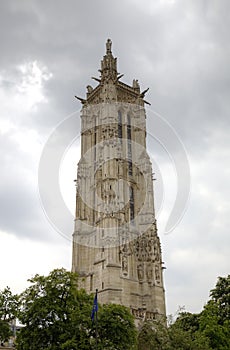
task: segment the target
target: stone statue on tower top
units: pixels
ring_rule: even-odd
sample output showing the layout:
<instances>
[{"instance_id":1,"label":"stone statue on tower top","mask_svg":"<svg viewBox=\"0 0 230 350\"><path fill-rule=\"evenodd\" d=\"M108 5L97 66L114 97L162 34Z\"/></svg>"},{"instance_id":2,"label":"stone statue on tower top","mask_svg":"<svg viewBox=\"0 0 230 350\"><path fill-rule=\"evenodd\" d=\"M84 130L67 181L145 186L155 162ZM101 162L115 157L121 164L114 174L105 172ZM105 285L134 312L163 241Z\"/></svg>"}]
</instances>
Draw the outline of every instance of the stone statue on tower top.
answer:
<instances>
[{"instance_id":1,"label":"stone statue on tower top","mask_svg":"<svg viewBox=\"0 0 230 350\"><path fill-rule=\"evenodd\" d=\"M111 49L112 45L112 42L109 38L106 43L106 54L111 54L112 53Z\"/></svg>"}]
</instances>

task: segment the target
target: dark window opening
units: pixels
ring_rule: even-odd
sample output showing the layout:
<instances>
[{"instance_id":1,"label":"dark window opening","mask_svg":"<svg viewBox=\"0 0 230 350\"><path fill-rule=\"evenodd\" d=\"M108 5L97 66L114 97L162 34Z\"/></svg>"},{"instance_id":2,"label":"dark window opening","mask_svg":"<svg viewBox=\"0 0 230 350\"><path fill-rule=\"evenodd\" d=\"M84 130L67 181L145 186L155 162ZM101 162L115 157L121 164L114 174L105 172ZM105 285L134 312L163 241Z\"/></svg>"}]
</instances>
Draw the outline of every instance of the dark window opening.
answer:
<instances>
[{"instance_id":1,"label":"dark window opening","mask_svg":"<svg viewBox=\"0 0 230 350\"><path fill-rule=\"evenodd\" d=\"M132 161L129 160L128 163L128 174L131 175L133 174Z\"/></svg>"},{"instance_id":2,"label":"dark window opening","mask_svg":"<svg viewBox=\"0 0 230 350\"><path fill-rule=\"evenodd\" d=\"M120 111L118 111L118 137L122 143L122 115Z\"/></svg>"},{"instance_id":3,"label":"dark window opening","mask_svg":"<svg viewBox=\"0 0 230 350\"><path fill-rule=\"evenodd\" d=\"M134 219L134 194L133 187L128 188L130 189L129 193L130 199L130 221L133 221Z\"/></svg>"},{"instance_id":4,"label":"dark window opening","mask_svg":"<svg viewBox=\"0 0 230 350\"><path fill-rule=\"evenodd\" d=\"M93 275L90 275L90 291L94 290L93 289Z\"/></svg>"},{"instance_id":5,"label":"dark window opening","mask_svg":"<svg viewBox=\"0 0 230 350\"><path fill-rule=\"evenodd\" d=\"M133 174L132 159L132 153L131 136L131 119L129 114L127 117L127 148L128 164L128 174L131 175Z\"/></svg>"},{"instance_id":6,"label":"dark window opening","mask_svg":"<svg viewBox=\"0 0 230 350\"><path fill-rule=\"evenodd\" d=\"M128 140L131 140L131 119L129 114L127 117L127 136Z\"/></svg>"}]
</instances>

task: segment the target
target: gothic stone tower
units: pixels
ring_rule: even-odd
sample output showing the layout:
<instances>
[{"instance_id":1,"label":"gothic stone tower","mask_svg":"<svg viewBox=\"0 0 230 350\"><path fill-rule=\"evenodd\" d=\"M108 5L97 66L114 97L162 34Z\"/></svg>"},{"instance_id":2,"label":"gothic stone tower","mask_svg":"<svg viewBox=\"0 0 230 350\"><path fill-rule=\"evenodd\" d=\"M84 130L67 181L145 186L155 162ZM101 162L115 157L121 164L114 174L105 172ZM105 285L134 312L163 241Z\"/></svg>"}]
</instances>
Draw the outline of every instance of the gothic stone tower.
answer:
<instances>
[{"instance_id":1,"label":"gothic stone tower","mask_svg":"<svg viewBox=\"0 0 230 350\"><path fill-rule=\"evenodd\" d=\"M76 184L76 210L75 227L73 238L72 270L77 272L80 277L80 286L91 292L98 288L98 298L101 303L116 303L129 307L137 320L153 319L160 315L165 315L165 304L162 271L161 249L156 225L153 192L152 166L146 150L146 120L144 96L147 90L141 93L138 81L134 79L132 86L127 85L120 81L121 76L117 71L117 60L113 56L111 49L111 42L108 38L106 45L106 53L101 62L100 78L93 78L99 83L95 88L88 86L86 99L79 98L83 105L81 113L81 158L79 162Z\"/></svg>"}]
</instances>

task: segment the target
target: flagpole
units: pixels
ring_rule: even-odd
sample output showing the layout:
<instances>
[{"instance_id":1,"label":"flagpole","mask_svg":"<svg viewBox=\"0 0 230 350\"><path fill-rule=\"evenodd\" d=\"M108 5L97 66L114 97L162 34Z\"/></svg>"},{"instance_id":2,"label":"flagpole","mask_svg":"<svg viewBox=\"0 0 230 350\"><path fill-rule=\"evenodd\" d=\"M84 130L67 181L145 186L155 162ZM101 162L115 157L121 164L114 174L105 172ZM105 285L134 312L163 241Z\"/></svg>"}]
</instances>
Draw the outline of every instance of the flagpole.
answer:
<instances>
[{"instance_id":1,"label":"flagpole","mask_svg":"<svg viewBox=\"0 0 230 350\"><path fill-rule=\"evenodd\" d=\"M96 321L95 322L95 339L96 337L95 346L96 346L95 349L97 350L98 348L98 323L97 325L98 319L97 315L98 307L98 289L96 289L96 293L94 299L92 311L91 316L92 322Z\"/></svg>"},{"instance_id":2,"label":"flagpole","mask_svg":"<svg viewBox=\"0 0 230 350\"><path fill-rule=\"evenodd\" d=\"M97 311L98 311L96 308L96 350L98 349L98 333L97 320L98 322ZM98 294L98 289L96 289L96 299Z\"/></svg>"}]
</instances>

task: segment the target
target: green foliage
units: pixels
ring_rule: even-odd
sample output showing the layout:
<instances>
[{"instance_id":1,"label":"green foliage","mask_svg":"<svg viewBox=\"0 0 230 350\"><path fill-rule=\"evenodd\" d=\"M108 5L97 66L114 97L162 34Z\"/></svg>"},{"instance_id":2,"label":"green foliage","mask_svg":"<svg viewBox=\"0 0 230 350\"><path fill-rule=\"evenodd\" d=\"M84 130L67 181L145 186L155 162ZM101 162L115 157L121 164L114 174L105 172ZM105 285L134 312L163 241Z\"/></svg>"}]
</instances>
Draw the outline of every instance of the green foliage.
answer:
<instances>
[{"instance_id":1,"label":"green foliage","mask_svg":"<svg viewBox=\"0 0 230 350\"><path fill-rule=\"evenodd\" d=\"M196 332L199 328L199 316L198 314L194 314L187 312L180 312L178 317L176 321L177 326L183 330L185 331Z\"/></svg>"},{"instance_id":2,"label":"green foliage","mask_svg":"<svg viewBox=\"0 0 230 350\"><path fill-rule=\"evenodd\" d=\"M148 350L204 350L210 350L207 339L201 335L197 333L193 333L189 330L185 330L181 327L181 323L176 322L167 327L166 323L158 320L159 321L145 322L138 336L138 349L141 350L143 349Z\"/></svg>"},{"instance_id":3,"label":"green foliage","mask_svg":"<svg viewBox=\"0 0 230 350\"><path fill-rule=\"evenodd\" d=\"M230 349L230 276L226 277L220 277L217 282L216 286L210 293L211 299L204 307L203 311L199 314L193 314L186 312L180 313L175 323L170 327L169 332L173 333L174 344L179 350L178 344L181 343L179 339L175 339L175 335L180 333L186 342L181 349L192 349L196 350L199 349L203 350L207 349L224 350Z\"/></svg>"},{"instance_id":4,"label":"green foliage","mask_svg":"<svg viewBox=\"0 0 230 350\"><path fill-rule=\"evenodd\" d=\"M77 344L83 340L82 343L89 342L90 335L88 330L90 329L90 315L92 304L92 297L87 295L83 290L78 290L76 285L77 277L74 273L68 272L63 269L56 269L50 273L47 277L38 275L29 280L32 285L24 291L20 296L21 308L19 315L19 321L26 326L22 328L17 339L17 348L20 350L50 349L54 350L59 349L84 349L84 347L78 347Z\"/></svg>"},{"instance_id":5,"label":"green foliage","mask_svg":"<svg viewBox=\"0 0 230 350\"><path fill-rule=\"evenodd\" d=\"M226 317L222 318L222 312L220 312L218 304L214 300L210 300L206 305L200 315L200 327L199 332L203 334L209 341L210 347L212 349L219 349L224 350L230 349L230 324Z\"/></svg>"},{"instance_id":6,"label":"green foliage","mask_svg":"<svg viewBox=\"0 0 230 350\"><path fill-rule=\"evenodd\" d=\"M0 342L3 343L7 341L8 341L8 340L12 334L12 331L11 331L9 323L8 323L4 321L0 320Z\"/></svg>"},{"instance_id":7,"label":"green foliage","mask_svg":"<svg viewBox=\"0 0 230 350\"><path fill-rule=\"evenodd\" d=\"M132 316L126 308L116 305L107 305L99 307L98 317L97 338L96 335L95 323L91 322L91 314L93 303L93 296L87 295L85 291L77 288L77 275L62 269L51 271L47 277L37 275L30 280L31 286L24 291L20 297L21 307L19 314L19 319L24 326L19 333L17 340L17 350L37 350L41 349L50 350L73 350L77 349L82 350L86 350L95 349L95 343L98 342L98 349L109 349L113 350L128 349L135 349L131 346L135 345L136 332Z\"/></svg>"},{"instance_id":8,"label":"green foliage","mask_svg":"<svg viewBox=\"0 0 230 350\"><path fill-rule=\"evenodd\" d=\"M143 324L140 331L138 335L138 350L143 350L141 349L150 350L166 350L170 349L169 346L169 335L165 320L159 320L155 321L148 321Z\"/></svg>"},{"instance_id":9,"label":"green foliage","mask_svg":"<svg viewBox=\"0 0 230 350\"><path fill-rule=\"evenodd\" d=\"M219 321L223 323L226 321L230 321L230 276L229 274L226 278L222 277L219 277L216 286L212 291L211 289L210 295L212 299L215 303L216 304L218 309L218 313L220 317Z\"/></svg>"},{"instance_id":10,"label":"green foliage","mask_svg":"<svg viewBox=\"0 0 230 350\"><path fill-rule=\"evenodd\" d=\"M186 312L182 312L177 319L175 323L174 323L169 327L170 345L171 345L170 349L187 350L206 350L210 349L208 340L200 333L198 332L199 328L199 315Z\"/></svg>"},{"instance_id":11,"label":"green foliage","mask_svg":"<svg viewBox=\"0 0 230 350\"><path fill-rule=\"evenodd\" d=\"M187 312L180 312L175 322L170 324L167 328L165 322L160 322L160 321L144 323L138 336L138 349L153 350L157 349L166 350L209 350L213 349L218 350L226 350L230 349L230 276L223 278L219 278L215 288L210 293L211 298L205 306L203 310L200 314L194 314Z\"/></svg>"},{"instance_id":12,"label":"green foliage","mask_svg":"<svg viewBox=\"0 0 230 350\"><path fill-rule=\"evenodd\" d=\"M205 306L199 317L200 317L199 324L200 325L199 332L203 334L209 341L210 347L212 349L217 349L224 350L230 349L230 274L226 277L219 277L216 286L210 293L211 298Z\"/></svg>"},{"instance_id":13,"label":"green foliage","mask_svg":"<svg viewBox=\"0 0 230 350\"><path fill-rule=\"evenodd\" d=\"M8 340L12 334L12 332L10 326L10 322L14 320L17 316L18 306L18 299L17 295L13 295L9 287L7 287L1 292L0 293L0 342L4 342Z\"/></svg>"},{"instance_id":14,"label":"green foliage","mask_svg":"<svg viewBox=\"0 0 230 350\"><path fill-rule=\"evenodd\" d=\"M101 349L112 349L117 350L130 349L134 349L136 345L137 333L136 328L134 324L134 318L130 313L129 309L123 306L113 304L103 305L100 311L98 319L98 336Z\"/></svg>"},{"instance_id":15,"label":"green foliage","mask_svg":"<svg viewBox=\"0 0 230 350\"><path fill-rule=\"evenodd\" d=\"M175 322L167 326L166 320L162 319L143 323L138 335L134 324L134 320L128 309L122 306L112 304L99 306L97 327L90 317L93 304L93 296L87 295L85 291L77 288L77 275L62 269L53 270L48 276L37 275L28 281L32 284L19 296L13 295L8 287L0 293L0 340L5 342L12 334L8 323L17 317L24 326L19 333L17 340L17 350L24 350L91 350L95 349L104 350L155 350L225 350L230 349L230 276L218 279L216 286L210 293L211 298L204 307L200 314L194 314L187 312L180 312Z\"/></svg>"}]
</instances>

